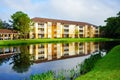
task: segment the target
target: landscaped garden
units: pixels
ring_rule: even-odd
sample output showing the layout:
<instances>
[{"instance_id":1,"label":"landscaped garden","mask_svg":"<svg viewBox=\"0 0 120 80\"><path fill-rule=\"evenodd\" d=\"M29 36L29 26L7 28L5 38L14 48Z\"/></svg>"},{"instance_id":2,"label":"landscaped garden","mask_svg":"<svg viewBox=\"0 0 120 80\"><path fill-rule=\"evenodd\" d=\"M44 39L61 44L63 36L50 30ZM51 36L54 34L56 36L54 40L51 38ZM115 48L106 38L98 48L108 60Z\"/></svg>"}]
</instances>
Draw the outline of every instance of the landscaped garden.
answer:
<instances>
[{"instance_id":1,"label":"landscaped garden","mask_svg":"<svg viewBox=\"0 0 120 80\"><path fill-rule=\"evenodd\" d=\"M106 56L97 62L92 70L86 74L81 76L76 79L77 80L120 80L120 45L119 45L115 47L106 55Z\"/></svg>"}]
</instances>

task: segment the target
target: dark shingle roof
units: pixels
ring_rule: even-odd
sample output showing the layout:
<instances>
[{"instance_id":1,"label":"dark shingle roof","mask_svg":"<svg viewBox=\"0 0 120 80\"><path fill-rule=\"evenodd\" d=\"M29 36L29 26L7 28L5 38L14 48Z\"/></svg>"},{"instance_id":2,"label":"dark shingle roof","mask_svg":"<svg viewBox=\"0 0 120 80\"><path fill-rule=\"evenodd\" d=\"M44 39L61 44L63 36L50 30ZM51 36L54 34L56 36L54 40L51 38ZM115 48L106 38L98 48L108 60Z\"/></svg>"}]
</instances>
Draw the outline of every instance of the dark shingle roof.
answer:
<instances>
[{"instance_id":1,"label":"dark shingle roof","mask_svg":"<svg viewBox=\"0 0 120 80\"><path fill-rule=\"evenodd\" d=\"M73 24L83 26L87 25L89 26L93 25L91 26L96 26L94 25L89 23L83 22L74 21L64 20L52 19L44 18L40 18L37 17L30 19L34 22L50 22L55 23L59 22L63 24Z\"/></svg>"}]
</instances>

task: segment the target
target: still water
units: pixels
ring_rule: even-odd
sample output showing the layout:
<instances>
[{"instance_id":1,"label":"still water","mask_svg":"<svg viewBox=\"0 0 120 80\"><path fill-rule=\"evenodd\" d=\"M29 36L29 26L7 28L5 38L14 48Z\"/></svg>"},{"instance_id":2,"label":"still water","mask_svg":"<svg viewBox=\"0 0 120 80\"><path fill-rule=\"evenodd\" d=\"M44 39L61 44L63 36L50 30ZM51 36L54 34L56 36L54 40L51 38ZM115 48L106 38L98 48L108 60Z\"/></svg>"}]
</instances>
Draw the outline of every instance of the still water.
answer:
<instances>
[{"instance_id":1,"label":"still water","mask_svg":"<svg viewBox=\"0 0 120 80\"><path fill-rule=\"evenodd\" d=\"M8 46L10 47L2 46L0 48L0 80L22 80L26 78L30 78L28 77L32 74L34 74L46 72L50 70L57 72L61 70L68 70L73 68L77 65L84 61L84 59L88 58L90 55L91 54L101 51L109 51L114 45L111 46L111 42L107 43L109 42L98 43L100 42L88 42L80 43L82 42L77 43L73 42L74 43L58 43L54 44L50 43L42 44L26 45L16 46Z\"/></svg>"}]
</instances>

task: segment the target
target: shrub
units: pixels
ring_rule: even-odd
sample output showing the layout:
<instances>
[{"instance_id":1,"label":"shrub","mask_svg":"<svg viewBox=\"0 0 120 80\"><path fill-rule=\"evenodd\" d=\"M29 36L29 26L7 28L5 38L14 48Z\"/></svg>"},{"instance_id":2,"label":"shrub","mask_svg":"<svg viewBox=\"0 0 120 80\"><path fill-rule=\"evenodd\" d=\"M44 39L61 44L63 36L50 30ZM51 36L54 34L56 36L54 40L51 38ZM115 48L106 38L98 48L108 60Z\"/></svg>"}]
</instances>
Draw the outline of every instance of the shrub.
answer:
<instances>
[{"instance_id":1,"label":"shrub","mask_svg":"<svg viewBox=\"0 0 120 80\"><path fill-rule=\"evenodd\" d=\"M102 58L101 53L93 55L91 55L88 59L84 59L86 60L80 65L80 73L83 74L87 73L87 72L91 71L91 70L94 66L97 61Z\"/></svg>"}]
</instances>

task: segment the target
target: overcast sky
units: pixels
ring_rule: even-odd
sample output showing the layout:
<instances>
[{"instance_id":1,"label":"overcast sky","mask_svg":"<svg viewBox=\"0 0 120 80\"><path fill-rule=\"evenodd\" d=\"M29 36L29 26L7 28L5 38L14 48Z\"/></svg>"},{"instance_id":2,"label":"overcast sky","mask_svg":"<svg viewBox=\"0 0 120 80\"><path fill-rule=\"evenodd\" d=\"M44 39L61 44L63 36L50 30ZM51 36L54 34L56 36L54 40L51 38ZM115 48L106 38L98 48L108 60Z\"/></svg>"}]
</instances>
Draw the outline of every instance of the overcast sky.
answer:
<instances>
[{"instance_id":1,"label":"overcast sky","mask_svg":"<svg viewBox=\"0 0 120 80\"><path fill-rule=\"evenodd\" d=\"M11 15L17 11L22 11L27 14L30 18L37 17L47 18L60 19L71 20L75 21L86 22L97 25L102 25L106 24L104 22L105 19L111 16L115 16L120 10L120 0L0 0L0 19L8 21L9 20Z\"/></svg>"}]
</instances>

